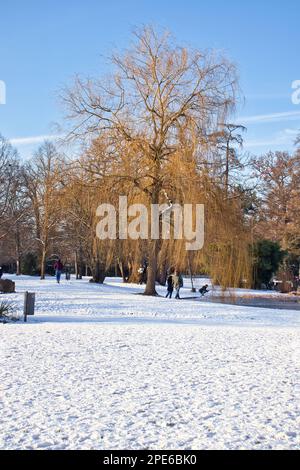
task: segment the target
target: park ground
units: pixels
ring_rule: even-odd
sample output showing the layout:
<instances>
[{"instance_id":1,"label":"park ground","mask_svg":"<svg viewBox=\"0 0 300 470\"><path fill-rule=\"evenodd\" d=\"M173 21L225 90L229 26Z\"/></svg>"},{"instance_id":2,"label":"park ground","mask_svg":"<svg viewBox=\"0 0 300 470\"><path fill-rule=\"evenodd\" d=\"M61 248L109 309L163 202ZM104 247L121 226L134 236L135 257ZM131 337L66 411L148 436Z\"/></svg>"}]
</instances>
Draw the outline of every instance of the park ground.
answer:
<instances>
[{"instance_id":1,"label":"park ground","mask_svg":"<svg viewBox=\"0 0 300 470\"><path fill-rule=\"evenodd\" d=\"M64 281L58 286L51 277L42 282L37 278L7 276L16 281L16 294L0 296L14 303L16 313L21 314L24 291L36 292L36 314L26 323L0 324L0 449L300 449L300 314L297 303L294 308L282 309L286 296L240 290L235 292L237 299L273 297L282 308L259 308L215 303L213 297L194 300L187 282L180 301L142 297L143 286L121 284L121 280L108 278L103 286L88 283L88 279ZM162 296L166 289L159 288Z\"/></svg>"}]
</instances>

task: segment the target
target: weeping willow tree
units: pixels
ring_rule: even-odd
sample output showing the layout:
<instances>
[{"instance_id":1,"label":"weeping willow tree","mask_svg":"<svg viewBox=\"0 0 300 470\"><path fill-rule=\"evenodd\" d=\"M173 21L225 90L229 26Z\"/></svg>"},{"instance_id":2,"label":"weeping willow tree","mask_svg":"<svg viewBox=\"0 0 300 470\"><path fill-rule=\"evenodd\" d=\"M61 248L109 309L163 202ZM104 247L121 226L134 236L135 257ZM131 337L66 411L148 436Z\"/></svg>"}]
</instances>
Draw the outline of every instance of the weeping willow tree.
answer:
<instances>
[{"instance_id":1,"label":"weeping willow tree","mask_svg":"<svg viewBox=\"0 0 300 470\"><path fill-rule=\"evenodd\" d=\"M163 207L160 220L160 236L162 234L163 210L167 207L170 212L171 227L174 220L173 208L179 205L190 204L194 207L198 204L203 204L205 208L205 243L201 250L187 252L186 239L177 240L171 230L168 238L159 237L157 241L157 261L156 280L164 285L167 273L171 268L193 273L206 273L212 278L213 282L225 288L230 286L235 287L251 283L250 231L244 214L242 202L236 195L235 191L224 191L224 186L215 169L217 158L213 157L214 136L198 141L197 135L191 127L187 127L180 137L180 146L166 162L161 171L164 184L159 195L158 203ZM91 236L100 258L107 269L110 263L117 265L125 281L137 282L139 278L137 269L149 261L149 229L146 238L141 237L135 240L129 238L121 239L117 236L115 240L103 242L96 239L95 226L97 220L94 216L97 203L105 202L113 205L116 209L116 217L119 218L118 206L120 195L126 196L128 205L143 204L148 210L150 227L151 205L145 191L138 186L142 184L147 188L148 181L143 172L147 161L137 147L129 143L112 145L107 133L94 140L87 153L81 161L81 168L83 172L79 177L81 183L87 180L93 189L93 205L89 213L93 219ZM195 226L195 212L192 219Z\"/></svg>"},{"instance_id":2,"label":"weeping willow tree","mask_svg":"<svg viewBox=\"0 0 300 470\"><path fill-rule=\"evenodd\" d=\"M75 121L74 139L80 137L90 141L96 138L105 140L105 149L99 152L101 163L95 171L111 183L112 188L126 185L125 190L130 191L148 206L163 203L185 201L200 195L201 191L189 194L189 190L183 191L181 181L185 174L178 174L183 168L175 164L184 155L182 137L192 129L195 141L206 143L206 153L210 145L211 136L217 133L220 123L224 123L234 107L236 100L236 88L237 84L235 68L227 59L213 52L206 52L184 48L176 45L168 33L159 34L152 28L146 27L135 33L132 48L123 54L116 54L111 58L115 71L107 80L103 77L93 80L85 80L77 79L73 87L63 92L63 101L69 112L67 117L70 123ZM149 263L145 295L157 295L155 286L160 265L166 262L161 250L164 244L160 239L149 239L144 249ZM190 163L185 165L192 171L196 167L191 156ZM171 177L177 167L177 184ZM190 142L191 148L196 142Z\"/></svg>"}]
</instances>

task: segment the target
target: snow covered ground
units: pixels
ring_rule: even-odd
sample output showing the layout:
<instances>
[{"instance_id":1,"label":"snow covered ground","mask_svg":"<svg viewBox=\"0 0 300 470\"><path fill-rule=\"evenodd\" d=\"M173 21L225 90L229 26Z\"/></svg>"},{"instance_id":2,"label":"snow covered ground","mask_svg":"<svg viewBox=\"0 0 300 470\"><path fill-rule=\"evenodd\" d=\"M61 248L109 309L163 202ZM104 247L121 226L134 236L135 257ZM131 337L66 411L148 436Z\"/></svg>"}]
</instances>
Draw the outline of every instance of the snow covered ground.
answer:
<instances>
[{"instance_id":1,"label":"snow covered ground","mask_svg":"<svg viewBox=\"0 0 300 470\"><path fill-rule=\"evenodd\" d=\"M42 282L35 278L21 277L16 280L18 293L4 297L15 303L17 311L22 312L23 291L36 291L36 316L23 323L0 325L0 449L270 449L300 449L300 312L291 310L271 310L209 303L204 300L167 300L163 298L146 298L140 295L142 287L134 285L124 285L118 280L109 278L104 286L89 284L87 280L56 283L52 277ZM182 296L191 297L188 287Z\"/></svg>"}]
</instances>

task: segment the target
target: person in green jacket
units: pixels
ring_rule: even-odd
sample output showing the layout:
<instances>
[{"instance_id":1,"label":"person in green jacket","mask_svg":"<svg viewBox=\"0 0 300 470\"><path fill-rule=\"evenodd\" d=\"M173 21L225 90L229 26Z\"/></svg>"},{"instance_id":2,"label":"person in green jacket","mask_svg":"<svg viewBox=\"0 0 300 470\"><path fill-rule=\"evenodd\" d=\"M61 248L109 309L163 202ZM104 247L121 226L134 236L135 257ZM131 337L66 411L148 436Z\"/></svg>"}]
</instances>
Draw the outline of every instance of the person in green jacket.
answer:
<instances>
[{"instance_id":1,"label":"person in green jacket","mask_svg":"<svg viewBox=\"0 0 300 470\"><path fill-rule=\"evenodd\" d=\"M176 291L176 294L175 299L180 299L180 290L183 286L183 278L181 274L177 271L176 270L173 276L173 281L174 287Z\"/></svg>"}]
</instances>

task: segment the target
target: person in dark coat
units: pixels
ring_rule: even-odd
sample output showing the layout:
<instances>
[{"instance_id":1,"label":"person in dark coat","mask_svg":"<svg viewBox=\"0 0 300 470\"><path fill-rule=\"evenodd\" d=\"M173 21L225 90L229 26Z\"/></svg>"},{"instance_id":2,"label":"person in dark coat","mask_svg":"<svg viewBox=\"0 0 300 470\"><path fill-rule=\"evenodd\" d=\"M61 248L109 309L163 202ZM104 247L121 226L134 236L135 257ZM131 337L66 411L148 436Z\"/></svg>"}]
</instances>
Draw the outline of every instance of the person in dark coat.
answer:
<instances>
[{"instance_id":1,"label":"person in dark coat","mask_svg":"<svg viewBox=\"0 0 300 470\"><path fill-rule=\"evenodd\" d=\"M60 280L63 268L63 265L60 259L59 259L55 262L54 266L55 272L57 283L60 283Z\"/></svg>"},{"instance_id":2,"label":"person in dark coat","mask_svg":"<svg viewBox=\"0 0 300 470\"><path fill-rule=\"evenodd\" d=\"M167 293L166 298L170 298L171 299L173 294L174 288L173 275L170 274L167 280Z\"/></svg>"},{"instance_id":3,"label":"person in dark coat","mask_svg":"<svg viewBox=\"0 0 300 470\"><path fill-rule=\"evenodd\" d=\"M139 283L140 285L148 283L147 282L147 264L145 263L138 269L139 279Z\"/></svg>"},{"instance_id":4,"label":"person in dark coat","mask_svg":"<svg viewBox=\"0 0 300 470\"><path fill-rule=\"evenodd\" d=\"M204 285L199 291L202 297L206 296L204 295L208 293L209 293L208 286L209 285Z\"/></svg>"},{"instance_id":5,"label":"person in dark coat","mask_svg":"<svg viewBox=\"0 0 300 470\"><path fill-rule=\"evenodd\" d=\"M3 274L3 269L0 265L0 280L2 278Z\"/></svg>"}]
</instances>

